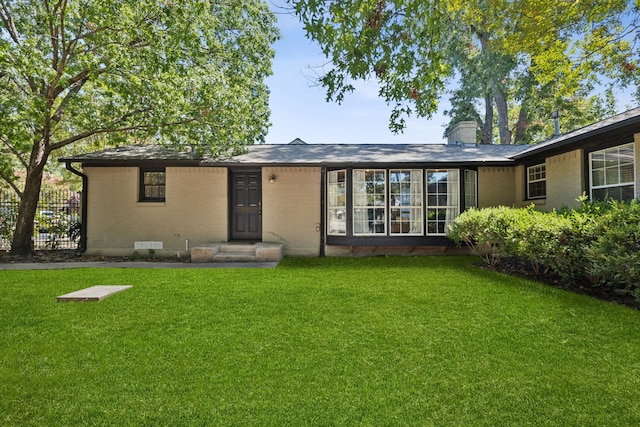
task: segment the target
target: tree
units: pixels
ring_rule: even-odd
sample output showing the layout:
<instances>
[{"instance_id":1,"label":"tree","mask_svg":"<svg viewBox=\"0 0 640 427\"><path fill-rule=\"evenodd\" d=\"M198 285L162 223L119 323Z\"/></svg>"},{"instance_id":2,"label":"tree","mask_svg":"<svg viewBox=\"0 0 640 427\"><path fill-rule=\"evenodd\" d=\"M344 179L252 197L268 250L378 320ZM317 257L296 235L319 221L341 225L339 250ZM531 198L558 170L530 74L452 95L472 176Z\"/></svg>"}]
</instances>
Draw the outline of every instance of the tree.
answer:
<instances>
[{"instance_id":1,"label":"tree","mask_svg":"<svg viewBox=\"0 0 640 427\"><path fill-rule=\"evenodd\" d=\"M153 140L174 146L205 147L216 154L241 149L244 145L263 140L269 123L268 92L263 79L271 73L272 44L278 37L274 16L262 0L241 0L230 2L179 0L100 1L96 0L0 0L0 148L0 176L22 197L11 252L15 254L30 253L34 219L45 164L54 151L95 138L102 138L112 144L138 139ZM13 170L17 167L27 170L23 190L16 185Z\"/></svg>"},{"instance_id":2,"label":"tree","mask_svg":"<svg viewBox=\"0 0 640 427\"><path fill-rule=\"evenodd\" d=\"M629 39L637 36L637 17L625 2L614 1L585 4L576 2L484 1L470 5L467 1L449 2L448 11L461 30L455 37L450 38L449 53L455 69L462 74L460 87L454 94L450 114L454 123L469 116L468 108L474 113L481 128L488 127L496 109L500 143L529 143L535 140L529 131L530 124L543 120L550 123L551 112L561 110L573 112L578 125L585 125L603 117L592 115L596 111L605 111L593 106L607 102L601 96L589 94L599 76L608 75L624 83L635 82L636 77L627 72L629 61L633 53ZM474 99L483 99L476 103L479 111L484 106L486 120L482 122L480 113L475 112ZM493 135L485 133L481 143L491 143ZM483 82L481 86L468 84L467 80Z\"/></svg>"},{"instance_id":3,"label":"tree","mask_svg":"<svg viewBox=\"0 0 640 427\"><path fill-rule=\"evenodd\" d=\"M392 105L390 128L397 133L405 127L404 117L411 114L427 118L436 111L439 98L445 91L447 84L457 80L459 84L453 95L453 121L472 118L478 122L484 143L492 142L494 120L497 124L501 143L511 143L513 133L518 141L525 140L526 126L534 120L538 105L560 103L591 87L599 76L606 76L626 84L635 84L638 77L632 43L638 36L637 7L624 0L608 0L597 2L542 0L485 0L474 2L458 0L348 0L338 2L311 0L288 0L304 24L308 36L319 43L330 62L318 81L327 88L327 99L341 102L346 93L355 90L351 82L358 79L376 79L380 88L379 95Z\"/></svg>"}]
</instances>

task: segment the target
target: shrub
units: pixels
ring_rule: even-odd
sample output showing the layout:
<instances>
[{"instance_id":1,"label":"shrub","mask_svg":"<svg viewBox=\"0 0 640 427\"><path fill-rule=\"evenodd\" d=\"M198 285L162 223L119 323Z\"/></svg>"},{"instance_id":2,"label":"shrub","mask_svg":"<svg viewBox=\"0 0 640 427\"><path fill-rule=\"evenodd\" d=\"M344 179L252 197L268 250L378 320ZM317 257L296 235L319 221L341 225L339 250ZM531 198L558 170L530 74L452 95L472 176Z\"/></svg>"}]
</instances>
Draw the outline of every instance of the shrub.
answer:
<instances>
[{"instance_id":1,"label":"shrub","mask_svg":"<svg viewBox=\"0 0 640 427\"><path fill-rule=\"evenodd\" d=\"M525 210L518 210L521 219L513 224L518 228L514 232L518 239L517 250L514 255L527 260L530 264L536 275L547 274L556 264L558 257L557 251L558 247L557 243L561 236L566 233L570 226L569 221L565 218L554 213L536 211L531 207Z\"/></svg>"},{"instance_id":2,"label":"shrub","mask_svg":"<svg viewBox=\"0 0 640 427\"><path fill-rule=\"evenodd\" d=\"M640 298L640 203L636 201L629 203L611 201L607 202L584 202L579 209L555 212L540 212L531 207L522 209L502 207L468 210L461 214L450 227L448 236L459 244L465 243L490 266L495 266L503 256L517 257L530 263L532 269L537 275L555 273L567 284L587 282L594 286L604 285L625 288Z\"/></svg>"},{"instance_id":3,"label":"shrub","mask_svg":"<svg viewBox=\"0 0 640 427\"><path fill-rule=\"evenodd\" d=\"M459 244L465 243L473 253L479 255L489 265L494 266L502 256L510 255L514 252L515 238L512 234L514 229L512 223L517 219L512 209L505 207L494 207L481 209L469 209L455 219L448 231L448 236Z\"/></svg>"},{"instance_id":4,"label":"shrub","mask_svg":"<svg viewBox=\"0 0 640 427\"><path fill-rule=\"evenodd\" d=\"M601 216L595 228L597 237L589 249L589 258L592 262L589 268L591 274L598 277L602 283L633 291L638 293L640 278L640 203L634 201L626 203L611 201L609 210Z\"/></svg>"}]
</instances>

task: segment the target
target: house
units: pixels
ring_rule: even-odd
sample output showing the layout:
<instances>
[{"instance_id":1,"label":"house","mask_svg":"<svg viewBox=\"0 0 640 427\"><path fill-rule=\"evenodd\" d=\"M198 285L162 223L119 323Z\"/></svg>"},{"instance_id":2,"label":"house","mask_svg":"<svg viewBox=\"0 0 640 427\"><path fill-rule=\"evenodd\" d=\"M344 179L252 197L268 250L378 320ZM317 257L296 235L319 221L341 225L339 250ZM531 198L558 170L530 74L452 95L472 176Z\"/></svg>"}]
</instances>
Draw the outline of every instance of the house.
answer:
<instances>
[{"instance_id":1,"label":"house","mask_svg":"<svg viewBox=\"0 0 640 427\"><path fill-rule=\"evenodd\" d=\"M265 251L294 256L309 256L400 253L445 253L457 250L446 236L447 225L461 212L470 207L534 205L543 210L578 205L577 200L583 193L594 199L613 198L626 200L638 198L640 153L640 107L557 137L536 145L475 145L475 124L463 122L449 133L449 144L307 144L297 138L293 144L249 146L246 153L222 159L150 145L133 145L59 159L84 179L83 245L89 254L118 255L131 254L134 250L184 256L191 254L194 260L204 260L220 251L221 242L258 242Z\"/></svg>"}]
</instances>

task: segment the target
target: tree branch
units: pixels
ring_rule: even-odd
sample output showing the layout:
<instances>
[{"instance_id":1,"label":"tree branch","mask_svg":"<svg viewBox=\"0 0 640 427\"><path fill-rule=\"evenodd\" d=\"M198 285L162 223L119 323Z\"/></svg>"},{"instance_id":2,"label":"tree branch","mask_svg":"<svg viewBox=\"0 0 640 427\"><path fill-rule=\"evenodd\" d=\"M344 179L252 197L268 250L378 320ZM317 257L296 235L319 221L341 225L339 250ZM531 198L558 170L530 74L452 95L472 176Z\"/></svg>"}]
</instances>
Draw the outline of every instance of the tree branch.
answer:
<instances>
[{"instance_id":1,"label":"tree branch","mask_svg":"<svg viewBox=\"0 0 640 427\"><path fill-rule=\"evenodd\" d=\"M27 168L28 164L25 159L21 156L21 154L9 141L5 139L0 137L0 142L8 148L11 153L15 155L18 160L25 169Z\"/></svg>"},{"instance_id":2,"label":"tree branch","mask_svg":"<svg viewBox=\"0 0 640 427\"><path fill-rule=\"evenodd\" d=\"M56 150L70 144L94 135L123 132L136 131L145 131L149 129L149 126L145 125L132 125L130 126L125 126L117 128L106 128L96 129L84 132L65 139L56 143L50 145L50 151ZM192 118L163 124L159 127L165 128L177 126L193 122L202 117L202 116ZM145 110L137 110L139 111L132 112L125 115L112 122L113 125L135 115L147 111Z\"/></svg>"},{"instance_id":3,"label":"tree branch","mask_svg":"<svg viewBox=\"0 0 640 427\"><path fill-rule=\"evenodd\" d=\"M0 0L0 5L2 6L0 10L0 17L5 27L9 33L13 41L18 45L20 45L17 29L15 28L15 24L10 10L5 0Z\"/></svg>"},{"instance_id":4,"label":"tree branch","mask_svg":"<svg viewBox=\"0 0 640 427\"><path fill-rule=\"evenodd\" d=\"M58 67L59 56L58 47L58 39L59 35L56 28L53 23L53 19L52 14L49 7L49 2L44 2L47 15L48 26L49 30L49 35L51 40L52 50L52 67L56 70Z\"/></svg>"},{"instance_id":5,"label":"tree branch","mask_svg":"<svg viewBox=\"0 0 640 427\"><path fill-rule=\"evenodd\" d=\"M14 191L18 196L21 200L22 197L22 193L15 183L14 183L12 179L1 170L0 171L0 176Z\"/></svg>"},{"instance_id":6,"label":"tree branch","mask_svg":"<svg viewBox=\"0 0 640 427\"><path fill-rule=\"evenodd\" d=\"M129 126L120 128L107 129L109 128L97 129L81 133L68 138L58 142L50 145L50 150L53 151L75 142L76 142L94 135L105 134L110 133L125 132L139 130L145 130L149 127L141 125L137 125L133 126Z\"/></svg>"}]
</instances>

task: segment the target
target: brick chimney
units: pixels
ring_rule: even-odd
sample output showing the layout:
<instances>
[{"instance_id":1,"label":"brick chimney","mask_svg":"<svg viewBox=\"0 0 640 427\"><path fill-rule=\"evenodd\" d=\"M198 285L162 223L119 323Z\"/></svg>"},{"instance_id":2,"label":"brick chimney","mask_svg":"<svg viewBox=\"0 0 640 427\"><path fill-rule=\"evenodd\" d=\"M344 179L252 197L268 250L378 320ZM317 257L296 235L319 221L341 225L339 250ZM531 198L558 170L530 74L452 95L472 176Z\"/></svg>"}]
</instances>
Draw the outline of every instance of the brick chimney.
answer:
<instances>
[{"instance_id":1,"label":"brick chimney","mask_svg":"<svg viewBox=\"0 0 640 427\"><path fill-rule=\"evenodd\" d=\"M475 145L477 143L476 136L477 125L475 121L462 121L454 125L452 129L447 132L448 144L454 144L458 143L471 144Z\"/></svg>"}]
</instances>

